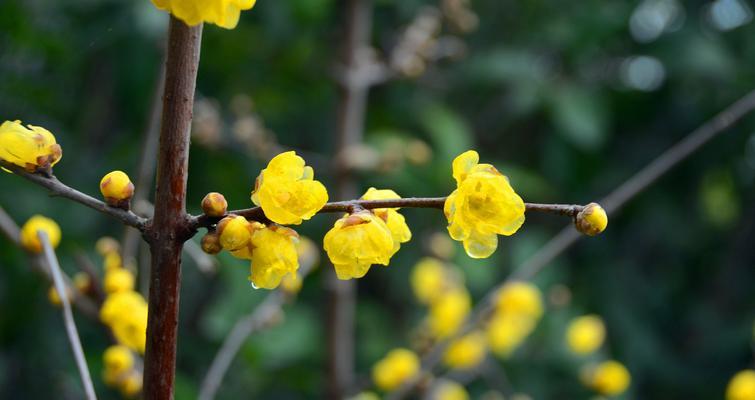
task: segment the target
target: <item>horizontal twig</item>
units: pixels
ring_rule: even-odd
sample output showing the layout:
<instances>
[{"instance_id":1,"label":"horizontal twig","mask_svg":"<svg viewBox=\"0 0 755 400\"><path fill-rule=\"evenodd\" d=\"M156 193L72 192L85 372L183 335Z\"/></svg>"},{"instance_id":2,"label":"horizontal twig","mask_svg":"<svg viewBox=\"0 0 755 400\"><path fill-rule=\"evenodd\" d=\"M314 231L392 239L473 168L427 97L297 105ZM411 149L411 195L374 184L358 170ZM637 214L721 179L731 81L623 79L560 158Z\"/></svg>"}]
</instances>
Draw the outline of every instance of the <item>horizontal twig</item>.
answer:
<instances>
[{"instance_id":1,"label":"horizontal twig","mask_svg":"<svg viewBox=\"0 0 755 400\"><path fill-rule=\"evenodd\" d=\"M20 167L0 159L0 166L1 166L26 179L45 188L54 196L62 197L79 203L102 213L113 217L125 224L141 230L145 227L147 220L131 212L118 208L111 207L101 201L68 186L61 182L53 175L47 176L41 173L30 173Z\"/></svg>"},{"instance_id":2,"label":"horizontal twig","mask_svg":"<svg viewBox=\"0 0 755 400\"><path fill-rule=\"evenodd\" d=\"M327 203L318 213L333 213L342 212L349 213L361 209L402 208L420 208L443 209L447 197L435 197L431 198L409 198L378 200L352 200ZM574 217L585 207L580 205L525 203L526 211L531 212L543 212ZM225 215L235 215L242 216L250 220L267 221L261 206L246 209L230 211ZM192 228L209 227L217 223L223 217L211 217L204 215L191 217Z\"/></svg>"}]
</instances>

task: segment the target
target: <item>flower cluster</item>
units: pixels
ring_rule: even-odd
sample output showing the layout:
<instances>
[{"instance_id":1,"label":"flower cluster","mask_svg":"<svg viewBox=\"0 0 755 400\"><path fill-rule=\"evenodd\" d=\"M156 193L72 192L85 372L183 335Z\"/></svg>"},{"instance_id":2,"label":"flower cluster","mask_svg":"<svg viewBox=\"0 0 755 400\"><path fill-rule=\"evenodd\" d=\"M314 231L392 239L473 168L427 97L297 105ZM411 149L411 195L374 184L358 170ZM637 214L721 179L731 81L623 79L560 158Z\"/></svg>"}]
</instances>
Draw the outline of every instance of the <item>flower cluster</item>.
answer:
<instances>
[{"instance_id":1,"label":"flower cluster","mask_svg":"<svg viewBox=\"0 0 755 400\"><path fill-rule=\"evenodd\" d=\"M137 357L129 347L122 345L114 345L107 348L103 354L103 359L104 369L102 377L106 385L116 388L126 397L135 397L142 391L143 375L136 361Z\"/></svg>"},{"instance_id":2,"label":"flower cluster","mask_svg":"<svg viewBox=\"0 0 755 400\"><path fill-rule=\"evenodd\" d=\"M24 127L20 121L6 121L0 127L0 159L25 169L29 172L48 171L62 158L62 150L53 134L44 128L31 125Z\"/></svg>"},{"instance_id":3,"label":"flower cluster","mask_svg":"<svg viewBox=\"0 0 755 400\"><path fill-rule=\"evenodd\" d=\"M256 0L152 0L153 4L159 9L167 11L190 26L198 25L204 22L211 23L227 29L234 29L238 23L241 11L251 9L255 4Z\"/></svg>"},{"instance_id":4,"label":"flower cluster","mask_svg":"<svg viewBox=\"0 0 755 400\"><path fill-rule=\"evenodd\" d=\"M114 336L119 343L139 353L144 353L146 342L147 317L148 311L147 303L141 294L134 290L135 278L132 272L124 267L118 249L117 242L109 238L103 238L97 243L97 248L104 259L104 269L105 273L104 288L107 295L100 310L100 320L110 328Z\"/></svg>"}]
</instances>

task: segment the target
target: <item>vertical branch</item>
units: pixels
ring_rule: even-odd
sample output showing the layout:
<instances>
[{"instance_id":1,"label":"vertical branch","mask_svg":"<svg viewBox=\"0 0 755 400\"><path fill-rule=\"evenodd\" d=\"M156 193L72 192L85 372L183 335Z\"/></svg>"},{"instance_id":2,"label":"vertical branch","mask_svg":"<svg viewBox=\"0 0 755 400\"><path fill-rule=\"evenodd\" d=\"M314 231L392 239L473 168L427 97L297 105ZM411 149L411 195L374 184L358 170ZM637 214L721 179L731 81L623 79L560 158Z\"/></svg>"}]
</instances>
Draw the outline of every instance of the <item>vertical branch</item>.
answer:
<instances>
[{"instance_id":1,"label":"vertical branch","mask_svg":"<svg viewBox=\"0 0 755 400\"><path fill-rule=\"evenodd\" d=\"M172 400L175 375L180 282L181 253L183 244L191 235L185 204L189 149L189 136L201 42L202 26L191 27L171 16L168 40L163 107L157 162L157 181L154 217L146 232L151 252L151 266L149 300L149 310L145 359L144 384L145 399Z\"/></svg>"},{"instance_id":2,"label":"vertical branch","mask_svg":"<svg viewBox=\"0 0 755 400\"><path fill-rule=\"evenodd\" d=\"M357 194L357 188L345 157L347 150L362 141L369 83L354 79L365 63L364 54L369 42L372 26L372 0L344 0L343 15L345 26L342 60L344 77L338 77L340 98L338 107L336 141L337 168L335 193L340 198L354 198ZM356 288L354 281L341 281L337 279L333 269L329 269L326 278L329 295L327 324L328 340L328 385L329 397L335 399L343 398L354 382L354 323Z\"/></svg>"},{"instance_id":3,"label":"vertical branch","mask_svg":"<svg viewBox=\"0 0 755 400\"><path fill-rule=\"evenodd\" d=\"M46 232L39 230L38 236L42 244L44 254L52 276L55 288L61 301L66 332L80 373L82 382L88 400L96 400L96 396L93 384L73 316L70 303L68 299L66 287L58 261Z\"/></svg>"}]
</instances>

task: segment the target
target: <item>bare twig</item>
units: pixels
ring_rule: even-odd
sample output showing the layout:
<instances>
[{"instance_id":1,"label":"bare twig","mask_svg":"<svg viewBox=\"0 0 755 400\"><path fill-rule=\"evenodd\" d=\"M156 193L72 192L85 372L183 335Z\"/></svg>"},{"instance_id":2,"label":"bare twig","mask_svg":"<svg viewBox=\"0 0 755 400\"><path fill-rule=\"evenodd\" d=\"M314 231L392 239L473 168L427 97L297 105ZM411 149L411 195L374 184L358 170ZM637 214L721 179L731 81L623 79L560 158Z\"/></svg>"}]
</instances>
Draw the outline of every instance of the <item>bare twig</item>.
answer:
<instances>
[{"instance_id":1,"label":"bare twig","mask_svg":"<svg viewBox=\"0 0 755 400\"><path fill-rule=\"evenodd\" d=\"M79 203L107 215L109 215L119 220L123 223L143 231L146 220L130 211L112 207L109 206L103 202L68 186L59 181L54 175L48 176L38 173L29 173L22 168L0 159L0 166L1 166L24 178L45 188L54 196L60 196Z\"/></svg>"},{"instance_id":2,"label":"bare twig","mask_svg":"<svg viewBox=\"0 0 755 400\"><path fill-rule=\"evenodd\" d=\"M220 349L213 360L209 369L200 387L198 400L210 400L214 399L227 371L236 355L249 336L258 331L269 327L278 321L284 305L291 301L292 297L280 289L271 293L250 313L238 320L224 341ZM304 279L314 267L314 263L300 266L298 279Z\"/></svg>"},{"instance_id":3,"label":"bare twig","mask_svg":"<svg viewBox=\"0 0 755 400\"><path fill-rule=\"evenodd\" d=\"M382 200L352 200L327 203L318 213L339 213L352 212L359 209L400 208L422 208L443 209L446 197L436 197L434 198L409 198ZM572 217L576 216L584 207L579 205L525 203L526 212L543 212ZM247 209L230 211L225 215L235 215L242 216L250 220L263 221L267 220L261 207L254 207ZM211 226L217 223L223 217L209 217L205 215L191 216L191 224L194 229Z\"/></svg>"},{"instance_id":4,"label":"bare twig","mask_svg":"<svg viewBox=\"0 0 755 400\"><path fill-rule=\"evenodd\" d=\"M0 231L12 242L17 246L20 246L20 230L18 226L10 217L1 206L0 208Z\"/></svg>"},{"instance_id":5,"label":"bare twig","mask_svg":"<svg viewBox=\"0 0 755 400\"><path fill-rule=\"evenodd\" d=\"M55 287L61 301L65 326L71 347L73 351L87 397L90 400L96 400L96 396L93 384L86 361L67 294L66 287L57 258L46 232L40 230L37 233L42 245L45 257L51 273Z\"/></svg>"},{"instance_id":6,"label":"bare twig","mask_svg":"<svg viewBox=\"0 0 755 400\"><path fill-rule=\"evenodd\" d=\"M751 91L656 158L656 159L627 180L600 202L609 214L614 214L623 206L711 140L726 131L755 109L755 91ZM422 373L428 373L439 363L449 343L474 329L488 319L494 310L494 296L504 285L515 280L526 280L531 279L559 255L570 247L582 237L573 228L565 228L524 263L508 278L502 283L492 288L473 310L462 329L446 340L438 343L422 358ZM401 399L409 395L419 380L410 380L385 398L390 399Z\"/></svg>"}]
</instances>

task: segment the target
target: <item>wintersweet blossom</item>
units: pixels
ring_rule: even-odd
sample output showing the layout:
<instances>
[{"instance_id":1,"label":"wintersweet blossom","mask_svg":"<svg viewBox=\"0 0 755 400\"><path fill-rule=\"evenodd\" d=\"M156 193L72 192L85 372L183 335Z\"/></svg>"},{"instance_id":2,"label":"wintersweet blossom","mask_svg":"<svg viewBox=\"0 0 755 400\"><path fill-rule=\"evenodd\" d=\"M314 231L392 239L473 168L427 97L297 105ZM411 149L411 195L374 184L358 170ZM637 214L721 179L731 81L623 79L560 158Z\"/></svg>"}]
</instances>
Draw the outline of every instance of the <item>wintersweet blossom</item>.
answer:
<instances>
[{"instance_id":1,"label":"wintersweet blossom","mask_svg":"<svg viewBox=\"0 0 755 400\"><path fill-rule=\"evenodd\" d=\"M496 250L498 241L497 235L512 235L520 228L524 221L525 204L512 188L507 177L501 174L496 168L489 164L479 164L479 154L474 151L467 151L456 158L453 162L453 175L457 183L457 189L448 196L444 206L444 211L449 223L448 230L451 237L455 240L463 242L465 250L471 258L487 258Z\"/></svg>"},{"instance_id":2,"label":"wintersweet blossom","mask_svg":"<svg viewBox=\"0 0 755 400\"><path fill-rule=\"evenodd\" d=\"M61 230L57 223L53 220L40 215L36 215L32 217L22 226L20 234L20 241L22 246L27 250L34 253L41 253L43 249L38 234L39 230L45 232L53 248L56 248L60 242L61 238Z\"/></svg>"},{"instance_id":3,"label":"wintersweet blossom","mask_svg":"<svg viewBox=\"0 0 755 400\"><path fill-rule=\"evenodd\" d=\"M255 230L251 238L252 256L250 280L257 288L274 289L280 284L282 279L287 276L295 276L299 267L296 245L298 241L298 234L292 229L275 225Z\"/></svg>"},{"instance_id":4,"label":"wintersweet blossom","mask_svg":"<svg viewBox=\"0 0 755 400\"><path fill-rule=\"evenodd\" d=\"M457 287L443 293L437 300L433 302L430 308L428 318L428 323L430 330L435 337L440 338L445 338L453 334L460 328L471 309L471 297L464 287Z\"/></svg>"},{"instance_id":5,"label":"wintersweet blossom","mask_svg":"<svg viewBox=\"0 0 755 400\"><path fill-rule=\"evenodd\" d=\"M238 23L241 11L251 9L255 4L256 0L152 0L153 4L159 9L167 11L190 26L198 25L203 22L211 23L227 29L234 29Z\"/></svg>"},{"instance_id":6,"label":"wintersweet blossom","mask_svg":"<svg viewBox=\"0 0 755 400\"><path fill-rule=\"evenodd\" d=\"M377 387L385 391L390 391L395 389L405 382L413 377L419 372L420 364L419 357L411 351L403 348L399 348L390 351L386 356L375 364L372 370L372 377L374 382Z\"/></svg>"},{"instance_id":7,"label":"wintersweet blossom","mask_svg":"<svg viewBox=\"0 0 755 400\"><path fill-rule=\"evenodd\" d=\"M292 150L275 156L257 178L251 199L254 203L262 208L267 218L276 223L286 225L295 224L301 224L303 220L308 220L320 210L328 201L327 191L322 183L314 179L314 172L311 166L305 166L305 161Z\"/></svg>"},{"instance_id":8,"label":"wintersweet blossom","mask_svg":"<svg viewBox=\"0 0 755 400\"><path fill-rule=\"evenodd\" d=\"M62 158L62 149L51 132L44 128L31 125L23 126L20 121L6 121L0 127L0 159L23 168L30 172L35 172L39 170L48 170Z\"/></svg>"},{"instance_id":9,"label":"wintersweet blossom","mask_svg":"<svg viewBox=\"0 0 755 400\"><path fill-rule=\"evenodd\" d=\"M420 303L425 304L431 304L441 296L447 285L446 280L446 268L440 260L428 257L420 260L414 267L411 273L410 282L415 296Z\"/></svg>"},{"instance_id":10,"label":"wintersweet blossom","mask_svg":"<svg viewBox=\"0 0 755 400\"><path fill-rule=\"evenodd\" d=\"M598 349L602 344L605 338L605 326L601 318L596 315L586 315L573 319L569 324L566 334L566 339L569 349L576 354L583 355L591 353Z\"/></svg>"},{"instance_id":11,"label":"wintersweet blossom","mask_svg":"<svg viewBox=\"0 0 755 400\"><path fill-rule=\"evenodd\" d=\"M389 265L390 258L394 253L394 243L391 232L383 220L366 209L358 212L345 216L336 221L332 229L324 236L324 248L334 266L338 278L344 280L363 277L373 264Z\"/></svg>"},{"instance_id":12,"label":"wintersweet blossom","mask_svg":"<svg viewBox=\"0 0 755 400\"><path fill-rule=\"evenodd\" d=\"M631 375L625 366L617 361L611 360L600 363L593 367L589 367L585 375L586 380L589 386L599 393L608 396L616 396L626 391L631 383Z\"/></svg>"},{"instance_id":13,"label":"wintersweet blossom","mask_svg":"<svg viewBox=\"0 0 755 400\"><path fill-rule=\"evenodd\" d=\"M140 353L144 353L146 342L146 335L148 307L146 301L138 292L132 291L122 291L108 295L103 304L100 310L100 320L110 327L115 337L118 342Z\"/></svg>"},{"instance_id":14,"label":"wintersweet blossom","mask_svg":"<svg viewBox=\"0 0 755 400\"><path fill-rule=\"evenodd\" d=\"M751 369L743 370L734 375L729 382L726 389L726 400L750 400L755 399L755 370Z\"/></svg>"},{"instance_id":15,"label":"wintersweet blossom","mask_svg":"<svg viewBox=\"0 0 755 400\"><path fill-rule=\"evenodd\" d=\"M475 331L464 336L452 342L447 349L444 355L444 363L449 367L455 369L469 369L478 365L484 360L487 350L487 346L485 334L479 331Z\"/></svg>"},{"instance_id":16,"label":"wintersweet blossom","mask_svg":"<svg viewBox=\"0 0 755 400\"><path fill-rule=\"evenodd\" d=\"M379 217L384 220L391 233L394 243L394 253L400 249L400 245L410 240L412 236L411 232L407 225L403 216L398 212L398 208L386 208L384 209L373 209L372 212ZM388 189L379 190L372 187L361 197L364 200L382 200L399 199L401 198L395 191Z\"/></svg>"}]
</instances>

